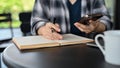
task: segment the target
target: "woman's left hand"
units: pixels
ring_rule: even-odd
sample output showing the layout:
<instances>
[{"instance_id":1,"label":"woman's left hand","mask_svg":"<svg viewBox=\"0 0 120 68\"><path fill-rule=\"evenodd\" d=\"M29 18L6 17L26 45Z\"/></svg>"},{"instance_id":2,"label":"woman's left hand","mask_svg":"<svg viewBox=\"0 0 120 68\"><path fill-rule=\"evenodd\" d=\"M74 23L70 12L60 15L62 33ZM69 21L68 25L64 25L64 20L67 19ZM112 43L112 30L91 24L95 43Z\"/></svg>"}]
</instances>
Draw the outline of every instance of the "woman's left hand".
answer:
<instances>
[{"instance_id":1,"label":"woman's left hand","mask_svg":"<svg viewBox=\"0 0 120 68\"><path fill-rule=\"evenodd\" d=\"M78 22L77 21L74 25L81 31L86 33L90 33L94 31L97 31L98 27L99 28L99 26L102 24L100 23L98 21L94 21L90 20L89 23L89 25L85 25ZM101 27L100 30L101 32L101 28L103 30L102 31L106 30L102 28ZM102 23L103 27L105 28L105 25L103 24ZM99 30L98 31L98 33L99 31Z\"/></svg>"}]
</instances>

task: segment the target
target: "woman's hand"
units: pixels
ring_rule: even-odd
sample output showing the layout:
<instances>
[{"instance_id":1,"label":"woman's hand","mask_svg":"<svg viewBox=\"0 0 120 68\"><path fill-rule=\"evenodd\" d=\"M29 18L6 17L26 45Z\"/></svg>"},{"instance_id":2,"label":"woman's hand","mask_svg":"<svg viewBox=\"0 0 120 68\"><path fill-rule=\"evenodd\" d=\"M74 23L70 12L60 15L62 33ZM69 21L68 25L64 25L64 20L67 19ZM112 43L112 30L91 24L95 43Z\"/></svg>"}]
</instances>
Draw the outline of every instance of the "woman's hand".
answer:
<instances>
[{"instance_id":1,"label":"woman's hand","mask_svg":"<svg viewBox=\"0 0 120 68\"><path fill-rule=\"evenodd\" d=\"M97 32L101 32L105 31L105 25L102 23L98 21L94 21L90 20L89 23L91 24L87 25L84 25L78 22L77 21L74 25L81 31L86 33Z\"/></svg>"},{"instance_id":2,"label":"woman's hand","mask_svg":"<svg viewBox=\"0 0 120 68\"><path fill-rule=\"evenodd\" d=\"M43 36L44 37L48 39L55 40L59 40L63 38L62 35L59 34L60 30L60 29L58 24L54 24L49 22L50 23L46 23L46 25L39 28L38 30L38 34ZM53 30L54 30L54 31L53 32Z\"/></svg>"}]
</instances>

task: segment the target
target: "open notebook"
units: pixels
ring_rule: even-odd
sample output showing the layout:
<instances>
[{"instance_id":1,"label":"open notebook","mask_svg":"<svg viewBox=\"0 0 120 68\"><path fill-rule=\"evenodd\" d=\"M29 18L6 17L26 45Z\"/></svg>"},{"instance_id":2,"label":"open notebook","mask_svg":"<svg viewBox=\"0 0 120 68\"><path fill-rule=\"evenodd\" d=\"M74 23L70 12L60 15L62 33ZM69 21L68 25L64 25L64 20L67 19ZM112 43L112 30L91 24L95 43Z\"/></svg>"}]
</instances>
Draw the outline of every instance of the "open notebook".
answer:
<instances>
[{"instance_id":1,"label":"open notebook","mask_svg":"<svg viewBox=\"0 0 120 68\"><path fill-rule=\"evenodd\" d=\"M83 37L72 34L63 34L63 39L61 40L51 40L47 39L42 36L33 36L19 37L14 37L12 40L15 44L20 50L27 49L42 48L47 47L62 46L74 44L78 44L82 43L93 42L93 41L94 40Z\"/></svg>"}]
</instances>

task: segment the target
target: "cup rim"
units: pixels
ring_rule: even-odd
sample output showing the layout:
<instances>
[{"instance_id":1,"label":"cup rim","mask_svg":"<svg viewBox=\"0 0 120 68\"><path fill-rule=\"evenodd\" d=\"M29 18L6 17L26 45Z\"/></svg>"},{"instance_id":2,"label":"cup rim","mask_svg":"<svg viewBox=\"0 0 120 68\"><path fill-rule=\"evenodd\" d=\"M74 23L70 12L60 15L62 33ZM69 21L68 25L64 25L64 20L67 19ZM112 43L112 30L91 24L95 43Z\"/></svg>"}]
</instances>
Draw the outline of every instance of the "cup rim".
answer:
<instances>
[{"instance_id":1,"label":"cup rim","mask_svg":"<svg viewBox=\"0 0 120 68\"><path fill-rule=\"evenodd\" d=\"M118 36L116 37L120 36L120 30L107 30L109 31L105 31L104 33L105 35L114 36Z\"/></svg>"}]
</instances>

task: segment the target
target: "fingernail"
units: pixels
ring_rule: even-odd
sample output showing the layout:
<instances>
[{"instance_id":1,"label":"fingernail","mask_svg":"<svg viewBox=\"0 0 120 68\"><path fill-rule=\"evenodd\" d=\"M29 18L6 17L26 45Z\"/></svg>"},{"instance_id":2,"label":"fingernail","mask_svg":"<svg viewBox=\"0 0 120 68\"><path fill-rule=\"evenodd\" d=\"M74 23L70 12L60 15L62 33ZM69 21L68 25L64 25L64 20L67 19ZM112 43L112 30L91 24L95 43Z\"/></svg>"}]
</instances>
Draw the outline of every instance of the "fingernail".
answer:
<instances>
[{"instance_id":1,"label":"fingernail","mask_svg":"<svg viewBox=\"0 0 120 68\"><path fill-rule=\"evenodd\" d=\"M90 24L92 21L93 20L89 20Z\"/></svg>"},{"instance_id":2,"label":"fingernail","mask_svg":"<svg viewBox=\"0 0 120 68\"><path fill-rule=\"evenodd\" d=\"M59 31L61 30L59 29L58 29Z\"/></svg>"}]
</instances>

